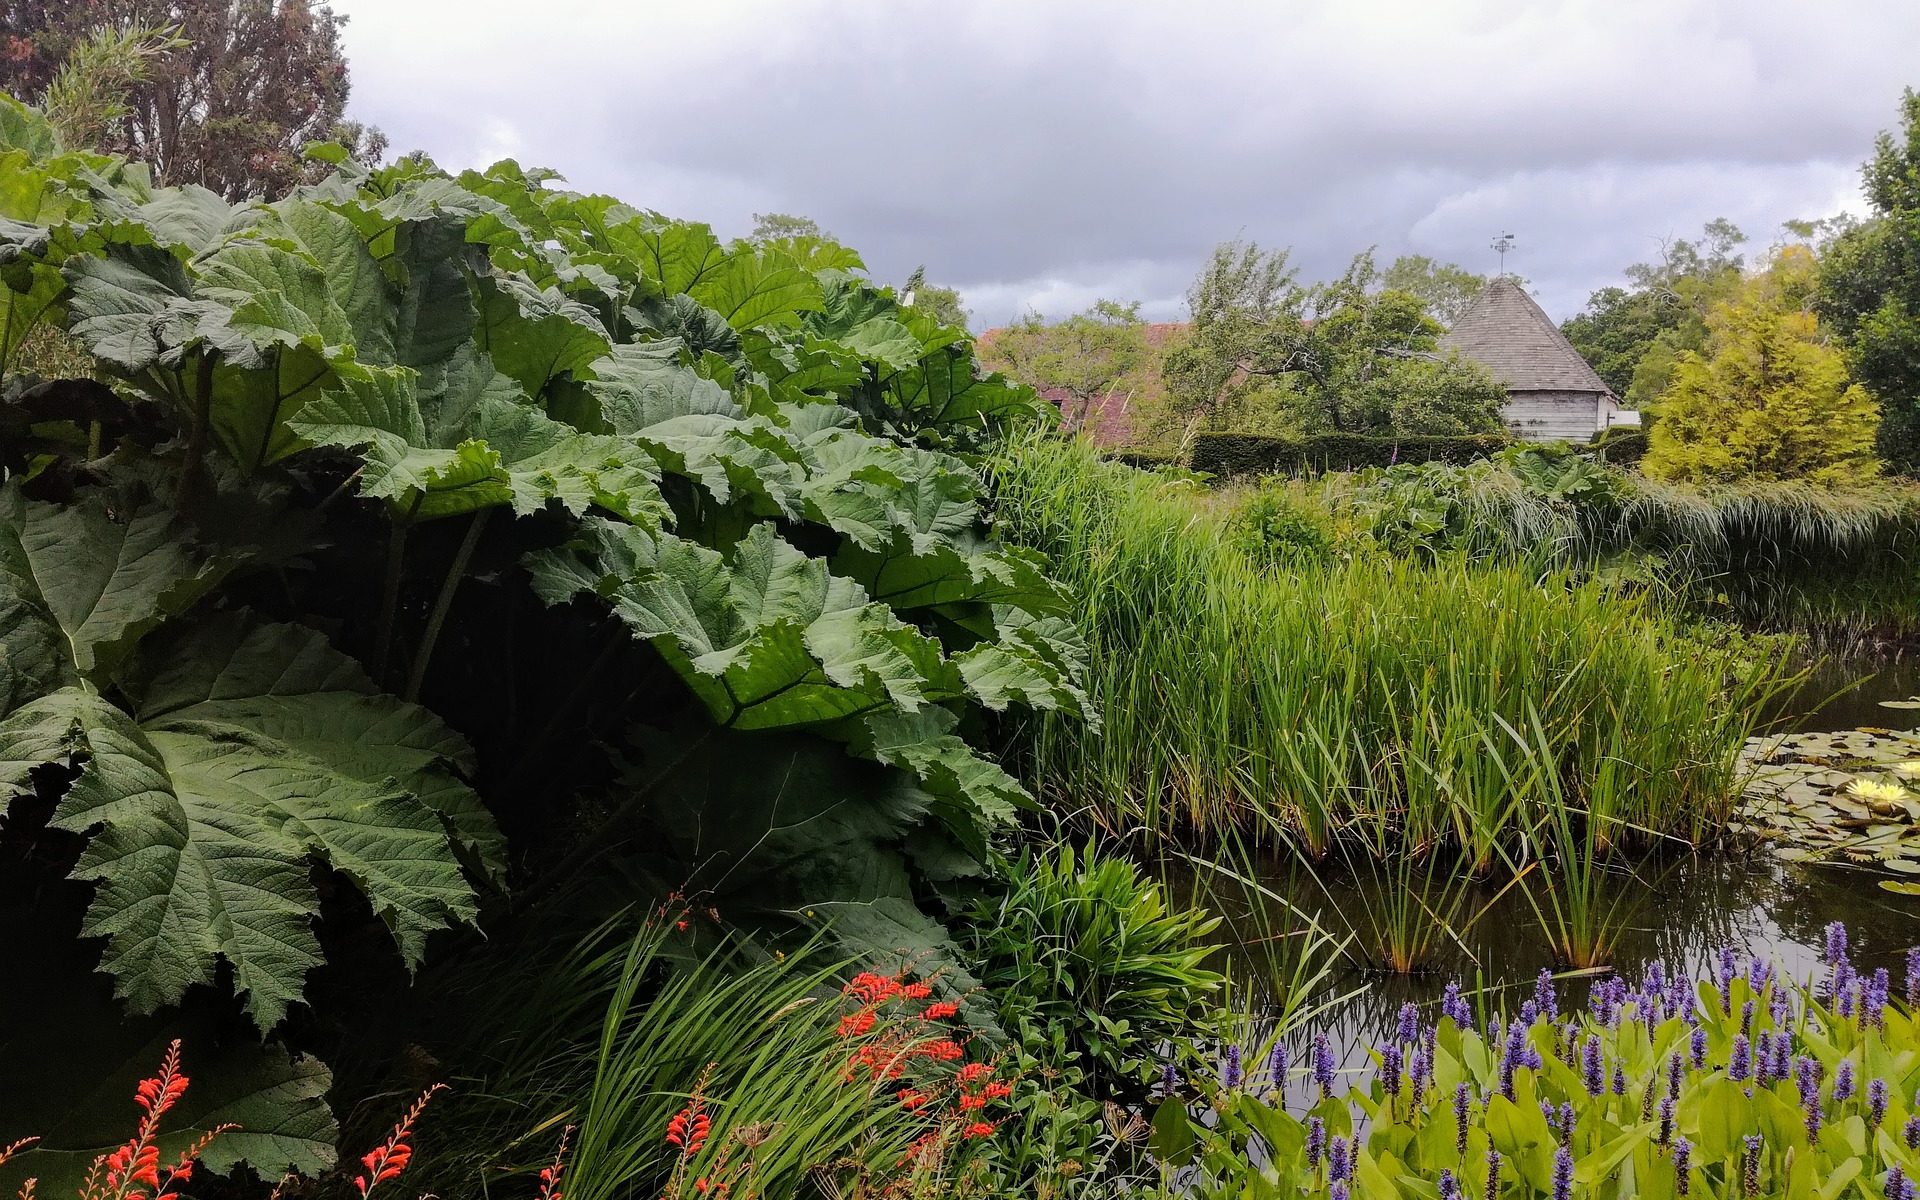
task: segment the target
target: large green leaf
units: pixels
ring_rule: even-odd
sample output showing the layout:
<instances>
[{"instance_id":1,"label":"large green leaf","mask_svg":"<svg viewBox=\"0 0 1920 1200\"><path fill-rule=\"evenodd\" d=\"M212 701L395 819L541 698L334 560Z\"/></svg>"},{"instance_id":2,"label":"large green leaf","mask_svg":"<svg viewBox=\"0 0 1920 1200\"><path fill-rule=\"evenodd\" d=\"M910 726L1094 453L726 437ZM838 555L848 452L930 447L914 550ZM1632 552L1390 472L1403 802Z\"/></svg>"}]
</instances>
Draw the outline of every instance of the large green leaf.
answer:
<instances>
[{"instance_id":1,"label":"large green leaf","mask_svg":"<svg viewBox=\"0 0 1920 1200\"><path fill-rule=\"evenodd\" d=\"M629 520L658 523L670 515L655 485L659 469L647 449L626 439L582 433L508 397L518 391L477 356L473 369L448 373L439 394L421 399L414 374L403 369L344 381L341 387L308 404L291 428L310 443L355 448L363 454L360 493L386 502L399 517L425 521L506 504L523 516L555 499L577 515L596 504Z\"/></svg>"},{"instance_id":2,"label":"large green leaf","mask_svg":"<svg viewBox=\"0 0 1920 1200\"><path fill-rule=\"evenodd\" d=\"M497 865L499 840L483 808L454 772L468 754L463 742L424 710L378 694L360 670L313 631L228 617L148 648L123 687L135 706L127 713L83 683L31 700L0 723L0 789L27 791L36 768L67 761L81 768L54 812L53 825L89 838L74 875L97 885L83 932L108 939L102 963L131 1007L140 1012L178 1003L193 984L213 985L223 959L261 1028L277 1025L322 956L312 925L320 903L309 876L309 862L321 860L355 884L393 934L408 964L420 960L428 933L476 914L475 894L459 867L455 845Z\"/></svg>"},{"instance_id":3,"label":"large green leaf","mask_svg":"<svg viewBox=\"0 0 1920 1200\"><path fill-rule=\"evenodd\" d=\"M745 730L818 725L878 710L911 709L955 694L958 679L942 658L939 645L873 603L857 585L828 573L823 562L804 556L762 523L754 526L730 557L669 534L595 521L575 545L531 559L536 588L552 604L588 591L609 602L635 635L656 645L721 724Z\"/></svg>"},{"instance_id":4,"label":"large green leaf","mask_svg":"<svg viewBox=\"0 0 1920 1200\"><path fill-rule=\"evenodd\" d=\"M795 324L802 313L819 309L822 303L821 288L814 275L778 253L737 247L733 253L709 269L685 291L695 300L719 313L736 330Z\"/></svg>"},{"instance_id":5,"label":"large green leaf","mask_svg":"<svg viewBox=\"0 0 1920 1200\"><path fill-rule=\"evenodd\" d=\"M27 500L17 486L0 489L0 714L82 678L103 680L132 650L139 638L169 617L184 611L222 579L232 563L196 549L185 526L167 509L154 505L116 512L104 493L90 491L64 507Z\"/></svg>"}]
</instances>

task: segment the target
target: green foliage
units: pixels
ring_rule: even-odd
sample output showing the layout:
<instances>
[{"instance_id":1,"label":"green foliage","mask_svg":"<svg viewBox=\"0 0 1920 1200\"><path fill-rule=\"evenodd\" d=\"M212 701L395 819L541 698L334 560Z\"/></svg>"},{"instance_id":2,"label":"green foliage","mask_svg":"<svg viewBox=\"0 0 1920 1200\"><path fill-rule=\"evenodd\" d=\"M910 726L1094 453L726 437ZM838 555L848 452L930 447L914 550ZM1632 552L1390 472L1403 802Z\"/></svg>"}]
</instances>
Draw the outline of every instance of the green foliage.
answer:
<instances>
[{"instance_id":1,"label":"green foliage","mask_svg":"<svg viewBox=\"0 0 1920 1200\"><path fill-rule=\"evenodd\" d=\"M1218 1002L1225 978L1201 965L1218 948L1206 939L1219 923L1200 910L1180 907L1131 861L1089 847L1077 853L1068 843L1050 851L1033 851L1008 864L1006 887L969 914L970 956L989 992L999 999L1001 1020L1012 1036L1030 1043L1063 1031L1065 1054L1053 1060L1081 1063L1097 1096L1140 1100L1166 1045L1185 1045L1208 1032L1208 1005Z\"/></svg>"},{"instance_id":2,"label":"green foliage","mask_svg":"<svg viewBox=\"0 0 1920 1200\"><path fill-rule=\"evenodd\" d=\"M1096 405L1104 405L1117 394L1130 394L1145 387L1144 376L1153 366L1137 302L1125 304L1103 299L1086 311L1049 324L1037 313L1029 313L1012 325L998 331L982 355L992 366L1036 387L1059 405L1067 430L1081 429L1095 416Z\"/></svg>"},{"instance_id":3,"label":"green foliage","mask_svg":"<svg viewBox=\"0 0 1920 1200\"><path fill-rule=\"evenodd\" d=\"M1643 469L1654 478L1705 481L1806 479L1825 485L1859 484L1880 470L1873 448L1880 407L1862 386L1849 382L1841 353L1824 339L1814 316L1803 308L1817 267L1806 246L1782 249L1765 273L1746 284L1738 297L1715 307L1708 317L1710 336L1705 353L1683 356L1662 396Z\"/></svg>"},{"instance_id":4,"label":"green foliage","mask_svg":"<svg viewBox=\"0 0 1920 1200\"><path fill-rule=\"evenodd\" d=\"M1635 465L1644 457L1649 448L1649 434L1644 428L1625 426L1612 426L1596 434L1589 443L1603 462L1623 468Z\"/></svg>"},{"instance_id":5,"label":"green foliage","mask_svg":"<svg viewBox=\"0 0 1920 1200\"><path fill-rule=\"evenodd\" d=\"M1384 289L1412 294L1421 300L1428 315L1444 326L1450 326L1487 285L1487 278L1452 263L1439 262L1425 255L1404 255L1395 259L1381 274L1380 283Z\"/></svg>"},{"instance_id":6,"label":"green foliage","mask_svg":"<svg viewBox=\"0 0 1920 1200\"><path fill-rule=\"evenodd\" d=\"M1517 834L1529 809L1558 803L1616 814L1641 829L1707 839L1723 827L1736 797L1735 758L1783 668L1778 661L1693 637L1646 595L1532 564L1470 564L1448 555L1429 565L1372 552L1282 571L1249 556L1229 514L1190 483L1100 462L1083 447L1040 440L1011 449L998 469L1001 528L1011 537L1056 555L1080 599L1076 613L1095 668L1089 692L1103 716L1098 739L1062 722L1043 721L1033 739L1028 775L1061 807L1086 808L1111 829L1245 833L1252 841L1296 840L1323 854L1344 829L1384 822L1398 845L1468 850ZM1488 749L1538 722L1554 750L1551 763L1510 780L1489 759ZM1584 495L1600 483L1586 467L1543 464L1544 487ZM1192 662L1220 664L1216 672L1193 673Z\"/></svg>"},{"instance_id":7,"label":"green foliage","mask_svg":"<svg viewBox=\"0 0 1920 1200\"><path fill-rule=\"evenodd\" d=\"M48 889L68 869L118 993L138 1012L232 1006L261 1030L309 1028L296 1012L322 959L374 993L424 960L430 936L500 907L510 829L537 902L593 868L622 870L653 893L698 887L709 914L777 939L817 929L870 962L911 959L966 992L944 930L918 907L929 886L973 872L1028 795L961 735L971 714L1053 706L1085 712L1085 654L1043 558L989 539L975 447L1038 410L1031 391L978 368L966 338L866 281L857 254L814 236L723 243L708 228L549 186L552 176L507 163L454 178L416 157L372 172L329 150L333 173L282 198L231 205L203 187L157 188L138 164L62 151L37 114L6 101L9 187L0 190L0 383L0 794ZM15 352L34 330L62 330L87 351L84 377L21 378Z\"/></svg>"},{"instance_id":8,"label":"green foliage","mask_svg":"<svg viewBox=\"0 0 1920 1200\"><path fill-rule=\"evenodd\" d=\"M1830 967L1820 985L1788 979L1770 963L1742 963L1697 981L1659 964L1634 991L1623 980L1600 980L1618 1019L1603 1019L1584 1007L1559 1018L1543 1007L1482 1031L1438 1014L1411 1046L1396 1040L1373 1048L1364 1078L1340 1092L1303 1085L1292 1100L1254 1088L1228 1090L1212 1080L1194 1080L1193 1094L1164 1102L1154 1120L1166 1146L1184 1150L1164 1157L1164 1168L1182 1168L1179 1194L1210 1198L1364 1195L1372 1197L1431 1196L1444 1175L1466 1196L1539 1197L1575 1195L1622 1199L1879 1196L1920 1168L1912 1140L1915 1022L1907 1004L1860 1000L1860 982L1827 985L1850 965ZM1327 1150L1337 1138L1342 1164L1352 1183L1333 1184ZM1429 1054L1432 1072L1416 1076L1408 1064ZM1311 1122L1321 1125L1315 1154L1305 1153ZM1762 1064L1761 1040L1781 1047Z\"/></svg>"},{"instance_id":9,"label":"green foliage","mask_svg":"<svg viewBox=\"0 0 1920 1200\"><path fill-rule=\"evenodd\" d=\"M1334 552L1334 535L1326 515L1300 503L1284 488L1258 485L1236 508L1232 520L1249 557L1278 564L1328 561Z\"/></svg>"},{"instance_id":10,"label":"green foliage","mask_svg":"<svg viewBox=\"0 0 1920 1200\"><path fill-rule=\"evenodd\" d=\"M1485 371L1455 358L1432 361L1442 327L1427 311L1427 300L1411 292L1384 288L1370 251L1357 256L1340 279L1308 287L1298 284L1283 252L1270 254L1251 243L1221 245L1188 294L1193 320L1187 340L1167 353L1164 366L1174 408L1205 420L1210 429L1247 428L1257 421L1300 434L1433 434L1497 432L1503 392Z\"/></svg>"},{"instance_id":11,"label":"green foliage","mask_svg":"<svg viewBox=\"0 0 1920 1200\"><path fill-rule=\"evenodd\" d=\"M1862 167L1864 188L1873 217L1839 234L1822 254L1817 309L1847 344L1847 363L1853 377L1882 404L1885 413L1878 442L1880 453L1898 470L1911 472L1920 461L1920 183L1920 92L1908 88L1902 95L1898 129L1880 134L1873 155Z\"/></svg>"},{"instance_id":12,"label":"green foliage","mask_svg":"<svg viewBox=\"0 0 1920 1200\"><path fill-rule=\"evenodd\" d=\"M1673 368L1683 354L1703 348L1707 338L1706 316L1711 307L1738 289L1743 261L1737 249L1747 238L1738 228L1722 218L1708 222L1699 238L1663 241L1658 262L1632 264L1625 269L1631 288L1612 286L1593 292L1584 311L1563 323L1561 331L1630 408L1648 408L1668 386Z\"/></svg>"},{"instance_id":13,"label":"green foliage","mask_svg":"<svg viewBox=\"0 0 1920 1200\"><path fill-rule=\"evenodd\" d=\"M1261 435L1204 433L1195 437L1189 467L1223 478L1263 474L1305 474L1387 466L1397 463L1441 462L1464 463L1496 453L1510 442L1505 435L1387 437L1343 434L1304 438L1286 438Z\"/></svg>"}]
</instances>

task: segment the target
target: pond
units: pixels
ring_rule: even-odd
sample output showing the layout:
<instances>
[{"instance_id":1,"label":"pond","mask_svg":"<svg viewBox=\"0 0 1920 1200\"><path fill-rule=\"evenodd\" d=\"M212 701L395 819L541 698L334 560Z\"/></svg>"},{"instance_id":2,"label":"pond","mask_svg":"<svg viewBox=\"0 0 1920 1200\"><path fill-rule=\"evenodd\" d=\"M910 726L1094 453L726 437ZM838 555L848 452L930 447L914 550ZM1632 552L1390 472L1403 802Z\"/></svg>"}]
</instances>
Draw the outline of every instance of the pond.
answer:
<instances>
[{"instance_id":1,"label":"pond","mask_svg":"<svg viewBox=\"0 0 1920 1200\"><path fill-rule=\"evenodd\" d=\"M1278 931L1297 929L1309 915L1336 938L1352 938L1348 953L1308 1003L1318 1011L1290 1038L1296 1063L1313 1032L1326 1031L1345 1071L1365 1065L1367 1047L1388 1036L1403 1002L1434 1005L1450 980L1479 995L1482 1011L1515 1010L1531 993L1541 967L1553 964L1552 940L1522 889L1473 884L1449 910L1457 936L1438 938L1433 970L1398 976L1362 968L1360 948L1394 905L1395 880L1307 867L1278 856L1256 864L1265 899L1241 887L1206 883L1204 870L1169 872L1170 882L1198 889L1198 900L1223 916L1232 973L1251 987L1254 1010L1273 997L1286 957L1270 953ZM1665 854L1613 869L1596 907L1612 913L1612 970L1633 980L1654 959L1699 975L1722 947L1770 959L1794 978L1810 979L1818 975L1825 926L1836 919L1849 925L1856 961L1864 972L1883 966L1899 979L1908 948L1920 943L1920 897L1895 895L1878 887L1883 873L1848 865L1787 862L1763 846L1704 854ZM1920 694L1920 655L1906 658L1832 661L1816 666L1798 693L1775 706L1776 729L1826 731L1871 726L1913 728L1916 714L1880 705ZM1566 1000L1583 1004L1589 984L1610 972L1557 971Z\"/></svg>"}]
</instances>

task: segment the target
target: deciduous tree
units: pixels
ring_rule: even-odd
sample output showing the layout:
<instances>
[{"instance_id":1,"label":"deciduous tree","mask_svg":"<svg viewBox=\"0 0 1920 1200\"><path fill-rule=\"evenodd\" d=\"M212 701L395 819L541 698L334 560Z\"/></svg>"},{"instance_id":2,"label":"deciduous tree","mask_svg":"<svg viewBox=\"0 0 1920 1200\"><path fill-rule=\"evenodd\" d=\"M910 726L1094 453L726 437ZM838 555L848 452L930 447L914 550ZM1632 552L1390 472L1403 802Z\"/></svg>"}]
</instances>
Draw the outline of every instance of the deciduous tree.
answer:
<instances>
[{"instance_id":1,"label":"deciduous tree","mask_svg":"<svg viewBox=\"0 0 1920 1200\"><path fill-rule=\"evenodd\" d=\"M1445 326L1450 326L1487 285L1487 278L1453 263L1445 263L1423 255L1405 255L1396 259L1382 272L1381 283L1383 288L1413 294L1421 299L1428 314Z\"/></svg>"},{"instance_id":2,"label":"deciduous tree","mask_svg":"<svg viewBox=\"0 0 1920 1200\"><path fill-rule=\"evenodd\" d=\"M1103 299L1086 311L1049 324L1038 313L1030 313L980 347L983 362L1053 396L1059 404L1065 425L1072 430L1084 426L1098 404L1139 385L1143 372L1151 369L1151 356L1137 302L1125 304Z\"/></svg>"},{"instance_id":3,"label":"deciduous tree","mask_svg":"<svg viewBox=\"0 0 1920 1200\"><path fill-rule=\"evenodd\" d=\"M40 102L70 56L110 29L171 29L185 44L147 62L145 76L128 87L122 111L103 124L98 147L148 161L161 183L199 183L231 199L279 193L296 183L324 175L330 168L301 157L308 142L341 141L355 156L372 162L385 150L381 133L344 119L350 79L338 37L345 18L302 0L18 0L0 11L0 87L29 102Z\"/></svg>"},{"instance_id":4,"label":"deciduous tree","mask_svg":"<svg viewBox=\"0 0 1920 1200\"><path fill-rule=\"evenodd\" d=\"M1873 218L1836 236L1823 256L1817 308L1847 343L1849 369L1883 404L1883 421L1878 442L1882 454L1901 471L1920 470L1920 93L1910 88L1903 94L1899 131L1882 133L1862 173Z\"/></svg>"}]
</instances>

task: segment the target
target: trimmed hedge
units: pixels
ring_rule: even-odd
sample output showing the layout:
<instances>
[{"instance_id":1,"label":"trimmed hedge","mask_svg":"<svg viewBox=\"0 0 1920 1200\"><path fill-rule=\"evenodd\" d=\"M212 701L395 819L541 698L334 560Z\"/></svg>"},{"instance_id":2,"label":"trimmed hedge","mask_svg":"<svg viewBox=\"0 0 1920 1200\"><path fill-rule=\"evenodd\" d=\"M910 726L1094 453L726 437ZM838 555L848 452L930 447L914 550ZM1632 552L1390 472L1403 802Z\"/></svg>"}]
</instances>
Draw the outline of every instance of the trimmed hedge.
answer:
<instances>
[{"instance_id":1,"label":"trimmed hedge","mask_svg":"<svg viewBox=\"0 0 1920 1200\"><path fill-rule=\"evenodd\" d=\"M1287 438L1252 434L1209 433L1197 435L1190 461L1191 469L1219 477L1274 473L1305 474L1388 466L1400 463L1440 462L1462 464L1490 455L1513 443L1507 435L1385 437L1335 434L1306 438Z\"/></svg>"},{"instance_id":2,"label":"trimmed hedge","mask_svg":"<svg viewBox=\"0 0 1920 1200\"><path fill-rule=\"evenodd\" d=\"M1645 428L1620 426L1607 429L1595 435L1589 444L1597 453L1600 459L1614 466L1625 467L1638 463L1649 450L1649 438Z\"/></svg>"},{"instance_id":3,"label":"trimmed hedge","mask_svg":"<svg viewBox=\"0 0 1920 1200\"><path fill-rule=\"evenodd\" d=\"M1115 451L1105 455L1111 460L1140 469L1149 470L1164 468L1186 468L1186 463L1177 451L1165 450L1144 450L1134 449Z\"/></svg>"}]
</instances>

